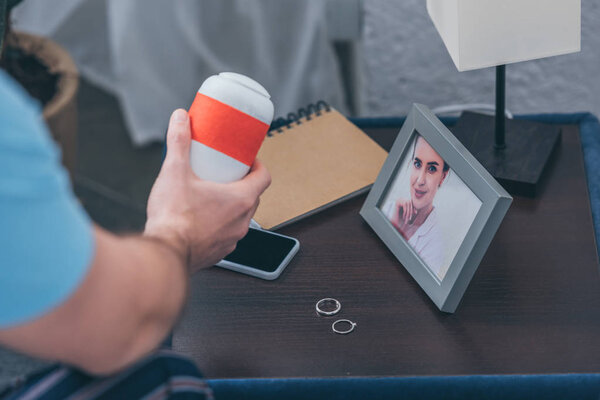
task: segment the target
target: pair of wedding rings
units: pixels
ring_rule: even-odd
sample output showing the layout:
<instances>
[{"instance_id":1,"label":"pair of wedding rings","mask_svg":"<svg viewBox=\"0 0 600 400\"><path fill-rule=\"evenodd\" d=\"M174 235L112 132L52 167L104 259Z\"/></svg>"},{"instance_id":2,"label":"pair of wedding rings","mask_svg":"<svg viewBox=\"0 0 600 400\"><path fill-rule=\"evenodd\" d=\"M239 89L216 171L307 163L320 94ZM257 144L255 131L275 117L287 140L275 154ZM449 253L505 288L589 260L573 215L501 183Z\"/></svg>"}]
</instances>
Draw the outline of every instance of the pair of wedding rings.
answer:
<instances>
[{"instance_id":1,"label":"pair of wedding rings","mask_svg":"<svg viewBox=\"0 0 600 400\"><path fill-rule=\"evenodd\" d=\"M341 303L337 300L333 298L325 298L318 301L315 306L317 314L324 316L332 316L337 314L341 309ZM347 319L340 319L335 321L332 325L332 329L334 333L343 335L351 333L357 325L356 323ZM338 324L348 324L350 328L343 330L338 328Z\"/></svg>"}]
</instances>

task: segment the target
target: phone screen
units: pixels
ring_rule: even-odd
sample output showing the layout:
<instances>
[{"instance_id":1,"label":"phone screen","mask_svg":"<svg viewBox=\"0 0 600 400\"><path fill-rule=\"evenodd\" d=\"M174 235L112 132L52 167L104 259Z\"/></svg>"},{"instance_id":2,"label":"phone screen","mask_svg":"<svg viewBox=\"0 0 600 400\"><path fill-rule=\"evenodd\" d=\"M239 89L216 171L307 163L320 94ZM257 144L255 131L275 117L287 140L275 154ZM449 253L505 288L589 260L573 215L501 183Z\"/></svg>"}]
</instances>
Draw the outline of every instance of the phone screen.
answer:
<instances>
[{"instance_id":1,"label":"phone screen","mask_svg":"<svg viewBox=\"0 0 600 400\"><path fill-rule=\"evenodd\" d=\"M238 242L235 250L223 259L227 261L255 268L267 272L274 272L294 247L296 242L289 238L265 231L250 228L246 236Z\"/></svg>"}]
</instances>

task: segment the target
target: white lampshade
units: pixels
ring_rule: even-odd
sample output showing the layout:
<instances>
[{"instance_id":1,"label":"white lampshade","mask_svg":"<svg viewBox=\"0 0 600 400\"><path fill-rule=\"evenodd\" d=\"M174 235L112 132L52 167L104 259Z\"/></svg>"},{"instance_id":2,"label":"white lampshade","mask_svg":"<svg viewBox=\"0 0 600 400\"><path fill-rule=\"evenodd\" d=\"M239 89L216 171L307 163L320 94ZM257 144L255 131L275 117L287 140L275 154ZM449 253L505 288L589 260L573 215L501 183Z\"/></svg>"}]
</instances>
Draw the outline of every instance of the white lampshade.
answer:
<instances>
[{"instance_id":1,"label":"white lampshade","mask_svg":"<svg viewBox=\"0 0 600 400\"><path fill-rule=\"evenodd\" d=\"M458 70L462 71L494 66L575 52L580 51L581 0L427 0L428 12Z\"/></svg>"}]
</instances>

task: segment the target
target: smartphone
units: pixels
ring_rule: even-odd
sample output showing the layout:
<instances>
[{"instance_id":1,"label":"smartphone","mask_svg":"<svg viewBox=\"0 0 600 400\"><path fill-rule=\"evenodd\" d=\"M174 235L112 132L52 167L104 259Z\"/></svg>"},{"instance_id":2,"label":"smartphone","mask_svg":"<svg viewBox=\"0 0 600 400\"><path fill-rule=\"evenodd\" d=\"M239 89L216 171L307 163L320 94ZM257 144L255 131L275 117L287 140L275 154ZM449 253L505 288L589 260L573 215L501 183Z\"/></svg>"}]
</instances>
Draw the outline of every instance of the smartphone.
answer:
<instances>
[{"instance_id":1,"label":"smartphone","mask_svg":"<svg viewBox=\"0 0 600 400\"><path fill-rule=\"evenodd\" d=\"M248 233L237 244L236 249L217 264L217 266L256 277L268 280L274 280L279 276L292 259L299 249L299 243L297 239L261 229L249 228Z\"/></svg>"}]
</instances>

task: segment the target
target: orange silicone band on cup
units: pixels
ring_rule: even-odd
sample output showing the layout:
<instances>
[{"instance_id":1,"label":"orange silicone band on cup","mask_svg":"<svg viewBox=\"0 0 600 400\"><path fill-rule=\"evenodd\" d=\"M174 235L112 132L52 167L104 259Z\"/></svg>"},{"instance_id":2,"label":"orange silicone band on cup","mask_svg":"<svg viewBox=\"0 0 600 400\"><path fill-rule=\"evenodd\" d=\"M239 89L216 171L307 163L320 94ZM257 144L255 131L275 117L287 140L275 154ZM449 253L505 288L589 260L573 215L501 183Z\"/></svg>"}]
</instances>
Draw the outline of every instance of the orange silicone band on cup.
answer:
<instances>
[{"instance_id":1,"label":"orange silicone band on cup","mask_svg":"<svg viewBox=\"0 0 600 400\"><path fill-rule=\"evenodd\" d=\"M198 92L189 110L189 116L193 139L213 149L223 153L241 162L246 165L251 166L255 159L269 126L263 122L230 106Z\"/></svg>"}]
</instances>

